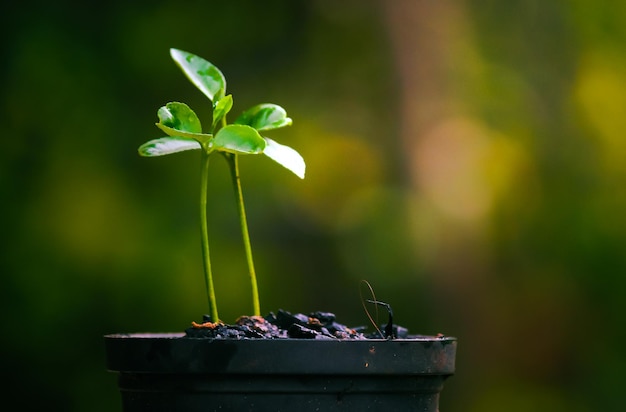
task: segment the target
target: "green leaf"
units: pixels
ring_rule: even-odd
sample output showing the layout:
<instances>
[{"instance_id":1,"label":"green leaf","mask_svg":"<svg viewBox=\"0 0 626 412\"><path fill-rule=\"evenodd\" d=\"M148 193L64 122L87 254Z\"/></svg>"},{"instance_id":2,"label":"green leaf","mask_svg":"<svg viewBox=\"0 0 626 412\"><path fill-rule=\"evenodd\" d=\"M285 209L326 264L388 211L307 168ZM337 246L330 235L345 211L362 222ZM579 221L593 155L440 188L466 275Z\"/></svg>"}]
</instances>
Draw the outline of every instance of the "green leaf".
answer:
<instances>
[{"instance_id":1,"label":"green leaf","mask_svg":"<svg viewBox=\"0 0 626 412\"><path fill-rule=\"evenodd\" d=\"M200 57L188 52L172 48L170 52L172 58L182 70L191 82L204 94L212 101L221 99L224 96L226 88L226 82L225 78L219 69L211 63Z\"/></svg>"},{"instance_id":2,"label":"green leaf","mask_svg":"<svg viewBox=\"0 0 626 412\"><path fill-rule=\"evenodd\" d=\"M177 102L170 102L158 110L157 115L160 121L156 125L169 136L174 137L183 137L195 139L200 142L207 142L213 135L202 134L202 127L199 119L193 110L189 108L186 104Z\"/></svg>"},{"instance_id":3,"label":"green leaf","mask_svg":"<svg viewBox=\"0 0 626 412\"><path fill-rule=\"evenodd\" d=\"M302 179L304 179L306 166L303 158L298 152L290 147L280 144L268 138L264 138L266 141L266 146L263 153L270 158L294 173L295 174Z\"/></svg>"},{"instance_id":4,"label":"green leaf","mask_svg":"<svg viewBox=\"0 0 626 412\"><path fill-rule=\"evenodd\" d=\"M199 119L193 110L189 108L186 104L177 102L170 102L158 110L157 115L159 119L159 124L173 130L190 133L202 133L202 127Z\"/></svg>"},{"instance_id":5,"label":"green leaf","mask_svg":"<svg viewBox=\"0 0 626 412\"><path fill-rule=\"evenodd\" d=\"M244 125L238 125L232 124L219 129L211 143L211 148L216 150L239 154L255 154L262 153L266 146L266 142L254 128Z\"/></svg>"},{"instance_id":6,"label":"green leaf","mask_svg":"<svg viewBox=\"0 0 626 412\"><path fill-rule=\"evenodd\" d=\"M146 142L138 148L138 152L142 156L150 157L166 155L179 152L191 150L200 149L201 145L196 140L180 137L163 137Z\"/></svg>"},{"instance_id":7,"label":"green leaf","mask_svg":"<svg viewBox=\"0 0 626 412\"><path fill-rule=\"evenodd\" d=\"M232 95L228 95L218 101L214 106L213 113L213 118L211 130L214 130L219 121L221 121L227 113L232 109L233 103Z\"/></svg>"},{"instance_id":8,"label":"green leaf","mask_svg":"<svg viewBox=\"0 0 626 412\"><path fill-rule=\"evenodd\" d=\"M260 131L275 129L291 125L292 123L292 119L288 117L285 110L276 104L266 103L257 105L245 111L236 119L234 123L248 125Z\"/></svg>"}]
</instances>

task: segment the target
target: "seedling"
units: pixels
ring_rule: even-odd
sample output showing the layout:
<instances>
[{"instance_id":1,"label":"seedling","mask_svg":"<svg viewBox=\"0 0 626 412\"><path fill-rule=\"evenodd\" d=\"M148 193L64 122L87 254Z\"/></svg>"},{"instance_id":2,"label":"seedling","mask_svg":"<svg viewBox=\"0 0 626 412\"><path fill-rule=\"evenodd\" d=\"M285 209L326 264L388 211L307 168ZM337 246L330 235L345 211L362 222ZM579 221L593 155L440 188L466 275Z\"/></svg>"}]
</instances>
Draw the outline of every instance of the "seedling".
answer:
<instances>
[{"instance_id":1,"label":"seedling","mask_svg":"<svg viewBox=\"0 0 626 412\"><path fill-rule=\"evenodd\" d=\"M214 153L218 153L224 157L228 163L234 188L245 252L251 285L253 314L260 317L260 302L243 198L239 167L239 156L263 154L277 162L301 178L305 176L305 164L301 155L293 149L260 135L259 133L292 125L292 119L288 117L285 110L278 105L269 103L259 104L246 110L229 125L227 115L233 107L233 95L226 95L226 79L217 67L199 56L177 49L170 49L171 57L191 82L211 101L212 113L212 123L205 132L196 113L184 103L171 102L160 108L157 113L159 121L156 125L168 136L151 140L140 146L138 150L140 155L150 157L166 155L191 150L199 150L201 159L200 218L202 257L210 314L213 322L219 322L218 312L211 265L208 236L207 195L207 186L209 174L209 160Z\"/></svg>"}]
</instances>

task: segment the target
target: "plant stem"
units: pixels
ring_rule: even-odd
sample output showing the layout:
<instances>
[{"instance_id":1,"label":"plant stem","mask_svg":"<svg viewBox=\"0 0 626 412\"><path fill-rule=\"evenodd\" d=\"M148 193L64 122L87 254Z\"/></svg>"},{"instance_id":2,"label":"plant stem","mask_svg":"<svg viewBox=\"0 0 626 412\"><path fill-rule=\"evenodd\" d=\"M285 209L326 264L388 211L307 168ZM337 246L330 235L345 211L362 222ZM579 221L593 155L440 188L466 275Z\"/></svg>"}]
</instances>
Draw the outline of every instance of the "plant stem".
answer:
<instances>
[{"instance_id":1,"label":"plant stem","mask_svg":"<svg viewBox=\"0 0 626 412\"><path fill-rule=\"evenodd\" d=\"M238 163L238 156L235 154L227 154L226 157L228 161L235 190L236 200L238 206L239 216L245 251L248 267L252 292L253 316L261 316L260 305L257 282L254 266L250 239L248 229L241 184Z\"/></svg>"},{"instance_id":2,"label":"plant stem","mask_svg":"<svg viewBox=\"0 0 626 412\"><path fill-rule=\"evenodd\" d=\"M207 293L210 312L212 322L219 322L215 292L214 288L210 258L208 234L207 205L209 160L210 154L203 148L201 157L202 157L201 177L200 200L201 241L203 262L205 277L205 282Z\"/></svg>"}]
</instances>

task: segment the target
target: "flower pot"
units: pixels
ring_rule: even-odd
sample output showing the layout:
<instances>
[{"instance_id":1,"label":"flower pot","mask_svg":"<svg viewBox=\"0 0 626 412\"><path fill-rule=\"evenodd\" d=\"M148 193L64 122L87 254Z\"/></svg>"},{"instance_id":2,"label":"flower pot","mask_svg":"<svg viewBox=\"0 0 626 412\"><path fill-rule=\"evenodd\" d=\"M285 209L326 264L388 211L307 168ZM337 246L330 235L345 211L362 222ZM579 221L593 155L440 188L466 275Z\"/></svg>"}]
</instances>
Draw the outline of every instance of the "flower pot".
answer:
<instances>
[{"instance_id":1,"label":"flower pot","mask_svg":"<svg viewBox=\"0 0 626 412\"><path fill-rule=\"evenodd\" d=\"M179 334L119 334L104 336L108 370L119 373L119 384L124 412L223 411L361 411L368 410L437 412L440 394L444 381L455 372L456 339L448 337L413 337L409 339L320 340L316 339L249 339L243 340L192 338Z\"/></svg>"}]
</instances>

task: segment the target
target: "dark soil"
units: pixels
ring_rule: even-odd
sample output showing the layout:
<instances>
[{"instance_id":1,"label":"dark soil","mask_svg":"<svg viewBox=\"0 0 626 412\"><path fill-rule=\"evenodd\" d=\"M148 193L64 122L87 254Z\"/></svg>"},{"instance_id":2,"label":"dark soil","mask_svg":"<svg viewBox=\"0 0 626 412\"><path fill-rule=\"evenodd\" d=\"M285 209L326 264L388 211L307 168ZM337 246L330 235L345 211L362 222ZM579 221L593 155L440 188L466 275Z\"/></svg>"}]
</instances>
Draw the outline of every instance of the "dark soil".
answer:
<instances>
[{"instance_id":1,"label":"dark soil","mask_svg":"<svg viewBox=\"0 0 626 412\"><path fill-rule=\"evenodd\" d=\"M335 314L327 312L315 312L307 315L299 313L294 314L280 309L276 314L271 313L264 317L246 316L240 317L235 324L229 325L221 323L212 323L210 318L206 314L202 324L195 323L185 331L187 337L200 338L235 339L346 339L361 340L374 338L378 339L383 338L389 339L410 337L407 329L400 326L390 324L381 326L381 332L365 333L365 327L350 328L337 322Z\"/></svg>"}]
</instances>

